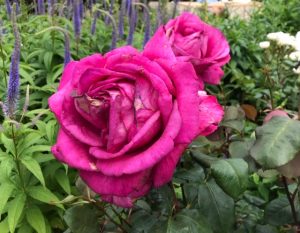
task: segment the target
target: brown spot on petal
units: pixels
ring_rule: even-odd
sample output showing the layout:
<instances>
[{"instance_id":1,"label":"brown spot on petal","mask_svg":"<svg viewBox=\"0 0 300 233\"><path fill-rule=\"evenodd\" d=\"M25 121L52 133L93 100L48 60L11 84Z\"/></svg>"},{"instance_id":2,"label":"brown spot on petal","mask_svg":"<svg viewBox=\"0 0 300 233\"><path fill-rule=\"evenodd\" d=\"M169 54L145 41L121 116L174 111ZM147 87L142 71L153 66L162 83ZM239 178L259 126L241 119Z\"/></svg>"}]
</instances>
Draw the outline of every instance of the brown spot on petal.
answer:
<instances>
[{"instance_id":1,"label":"brown spot on petal","mask_svg":"<svg viewBox=\"0 0 300 233\"><path fill-rule=\"evenodd\" d=\"M146 73L145 72L144 68L141 66L139 68L139 72L142 74Z\"/></svg>"},{"instance_id":2,"label":"brown spot on petal","mask_svg":"<svg viewBox=\"0 0 300 233\"><path fill-rule=\"evenodd\" d=\"M100 100L94 99L96 100L93 100L90 104L93 106L98 107L102 105L102 102Z\"/></svg>"}]
</instances>

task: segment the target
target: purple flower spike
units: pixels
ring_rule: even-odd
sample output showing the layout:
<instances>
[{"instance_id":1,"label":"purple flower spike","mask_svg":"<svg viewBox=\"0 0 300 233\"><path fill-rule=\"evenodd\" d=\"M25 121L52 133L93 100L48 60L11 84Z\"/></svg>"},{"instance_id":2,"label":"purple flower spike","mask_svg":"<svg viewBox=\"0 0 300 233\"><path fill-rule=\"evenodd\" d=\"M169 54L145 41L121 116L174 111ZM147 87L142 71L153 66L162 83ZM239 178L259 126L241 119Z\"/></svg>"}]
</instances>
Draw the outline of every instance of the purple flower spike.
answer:
<instances>
[{"instance_id":1,"label":"purple flower spike","mask_svg":"<svg viewBox=\"0 0 300 233\"><path fill-rule=\"evenodd\" d=\"M123 38L124 32L124 19L126 8L125 10L126 4L126 0L122 0L121 3L121 7L119 13L119 20L118 24L119 36L121 38Z\"/></svg>"},{"instance_id":2,"label":"purple flower spike","mask_svg":"<svg viewBox=\"0 0 300 233\"><path fill-rule=\"evenodd\" d=\"M112 15L113 15L114 2L116 2L114 0L110 0L109 14ZM108 23L110 23L110 19L108 17Z\"/></svg>"},{"instance_id":3,"label":"purple flower spike","mask_svg":"<svg viewBox=\"0 0 300 233\"><path fill-rule=\"evenodd\" d=\"M149 11L148 9L144 8L144 12L145 28L144 36L143 47L144 47L150 38L151 30L151 21Z\"/></svg>"},{"instance_id":4,"label":"purple flower spike","mask_svg":"<svg viewBox=\"0 0 300 233\"><path fill-rule=\"evenodd\" d=\"M54 13L54 0L48 0L48 12L49 16L51 16L52 17Z\"/></svg>"},{"instance_id":5,"label":"purple flower spike","mask_svg":"<svg viewBox=\"0 0 300 233\"><path fill-rule=\"evenodd\" d=\"M92 10L94 2L93 4L93 0L88 0L88 8L91 14L92 14Z\"/></svg>"},{"instance_id":6,"label":"purple flower spike","mask_svg":"<svg viewBox=\"0 0 300 233\"><path fill-rule=\"evenodd\" d=\"M13 0L13 3L17 4L16 5L16 14L20 14L20 5L18 0Z\"/></svg>"},{"instance_id":7,"label":"purple flower spike","mask_svg":"<svg viewBox=\"0 0 300 233\"><path fill-rule=\"evenodd\" d=\"M6 0L6 6L7 12L9 19L11 16L11 8L10 1L8 0Z\"/></svg>"},{"instance_id":8,"label":"purple flower spike","mask_svg":"<svg viewBox=\"0 0 300 233\"><path fill-rule=\"evenodd\" d=\"M111 50L115 49L117 44L117 28L115 27L113 27L112 35L112 39Z\"/></svg>"},{"instance_id":9,"label":"purple flower spike","mask_svg":"<svg viewBox=\"0 0 300 233\"><path fill-rule=\"evenodd\" d=\"M64 55L64 66L65 68L67 64L71 61L70 46L70 39L68 34L66 33L64 33L65 40Z\"/></svg>"},{"instance_id":10,"label":"purple flower spike","mask_svg":"<svg viewBox=\"0 0 300 233\"><path fill-rule=\"evenodd\" d=\"M38 0L37 5L38 5L37 9L38 7L38 14L45 14L44 1L45 0Z\"/></svg>"},{"instance_id":11,"label":"purple flower spike","mask_svg":"<svg viewBox=\"0 0 300 233\"><path fill-rule=\"evenodd\" d=\"M127 45L132 45L133 41L133 38L136 24L137 18L137 13L133 4L131 6L131 13L130 20L129 31L127 39Z\"/></svg>"},{"instance_id":12,"label":"purple flower spike","mask_svg":"<svg viewBox=\"0 0 300 233\"><path fill-rule=\"evenodd\" d=\"M132 0L125 0L126 1L126 5L125 9L126 7L126 12L129 17L131 16L131 12L132 8L131 6Z\"/></svg>"},{"instance_id":13,"label":"purple flower spike","mask_svg":"<svg viewBox=\"0 0 300 233\"><path fill-rule=\"evenodd\" d=\"M80 0L73 0L73 20L75 36L77 43L80 40L81 28L80 10Z\"/></svg>"},{"instance_id":14,"label":"purple flower spike","mask_svg":"<svg viewBox=\"0 0 300 233\"><path fill-rule=\"evenodd\" d=\"M21 41L18 29L16 17L16 6L15 6L12 12L12 19L13 29L15 40L13 54L12 54L10 67L9 78L7 93L6 100L4 108L6 116L10 117L8 118L13 118L15 113L18 101L19 93L19 67L20 59Z\"/></svg>"},{"instance_id":15,"label":"purple flower spike","mask_svg":"<svg viewBox=\"0 0 300 233\"><path fill-rule=\"evenodd\" d=\"M68 7L72 6L70 5L73 4L73 0L67 0L67 7Z\"/></svg>"},{"instance_id":16,"label":"purple flower spike","mask_svg":"<svg viewBox=\"0 0 300 233\"><path fill-rule=\"evenodd\" d=\"M82 20L84 16L84 7L83 0L80 0L79 6L80 18Z\"/></svg>"},{"instance_id":17,"label":"purple flower spike","mask_svg":"<svg viewBox=\"0 0 300 233\"><path fill-rule=\"evenodd\" d=\"M157 30L162 23L163 19L162 21L161 7L159 1L158 3L156 15L156 24L154 30L154 32Z\"/></svg>"},{"instance_id":18,"label":"purple flower spike","mask_svg":"<svg viewBox=\"0 0 300 233\"><path fill-rule=\"evenodd\" d=\"M95 13L94 14L91 27L91 35L94 35L96 31L96 28L97 20L100 16L100 12L98 11Z\"/></svg>"},{"instance_id":19,"label":"purple flower spike","mask_svg":"<svg viewBox=\"0 0 300 233\"><path fill-rule=\"evenodd\" d=\"M106 25L109 24L110 19L108 19L110 18L106 15L105 14L104 21ZM106 12L107 10L107 5L106 0L103 0L103 7Z\"/></svg>"}]
</instances>

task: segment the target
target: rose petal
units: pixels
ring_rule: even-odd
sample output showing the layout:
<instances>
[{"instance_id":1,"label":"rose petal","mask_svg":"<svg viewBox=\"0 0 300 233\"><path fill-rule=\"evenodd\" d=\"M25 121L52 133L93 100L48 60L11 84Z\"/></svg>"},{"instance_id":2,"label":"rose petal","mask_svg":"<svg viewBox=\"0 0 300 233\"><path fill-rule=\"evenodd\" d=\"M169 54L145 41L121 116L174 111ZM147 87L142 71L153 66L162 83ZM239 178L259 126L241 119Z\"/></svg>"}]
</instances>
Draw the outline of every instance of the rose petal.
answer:
<instances>
[{"instance_id":1,"label":"rose petal","mask_svg":"<svg viewBox=\"0 0 300 233\"><path fill-rule=\"evenodd\" d=\"M108 152L115 152L119 150L127 141L126 142L127 136L127 132L123 122L121 118L121 110L122 112L121 103L121 96L117 95L111 97L110 105L109 122L109 131L107 149Z\"/></svg>"},{"instance_id":2,"label":"rose petal","mask_svg":"<svg viewBox=\"0 0 300 233\"><path fill-rule=\"evenodd\" d=\"M77 111L74 103L74 99L71 97L65 97L62 108L62 111L60 115L60 123L64 129L66 131L78 140L82 142L91 146L103 146L103 144L100 139L101 131L101 130L96 128L92 125L87 122Z\"/></svg>"},{"instance_id":3,"label":"rose petal","mask_svg":"<svg viewBox=\"0 0 300 233\"><path fill-rule=\"evenodd\" d=\"M144 145L152 139L157 133L160 128L159 126L160 126L159 122L160 114L158 110L157 112L152 115L144 125L138 132L130 141L129 143L122 148L119 152L115 153L108 153L108 152L97 147L91 147L89 151L91 154L97 158L102 159L111 159L123 155L129 151L130 150L132 151L133 149L138 148Z\"/></svg>"},{"instance_id":4,"label":"rose petal","mask_svg":"<svg viewBox=\"0 0 300 233\"><path fill-rule=\"evenodd\" d=\"M135 155L124 156L109 160L98 160L97 165L100 171L106 175L120 176L124 174L130 174L145 170L153 166L169 153L171 152L174 147L174 140L178 133L180 129L181 123L181 118L178 109L177 102L175 101L171 115L168 123L163 133L159 139L151 146L143 151Z\"/></svg>"},{"instance_id":5,"label":"rose petal","mask_svg":"<svg viewBox=\"0 0 300 233\"><path fill-rule=\"evenodd\" d=\"M123 197L108 195L102 195L101 197L103 201L104 201L114 204L123 208L132 208L133 206L133 200L134 202L133 198L129 197Z\"/></svg>"},{"instance_id":6,"label":"rose petal","mask_svg":"<svg viewBox=\"0 0 300 233\"><path fill-rule=\"evenodd\" d=\"M48 103L51 110L55 114L59 121L60 121L60 116L62 112L63 101L64 101L65 96L69 96L72 90L71 80L73 76L76 69L78 62L73 62L73 61L69 63L68 64L65 69L62 76L59 87L58 86L58 91L54 94L48 99Z\"/></svg>"},{"instance_id":7,"label":"rose petal","mask_svg":"<svg viewBox=\"0 0 300 233\"><path fill-rule=\"evenodd\" d=\"M165 27L165 31L172 49L173 50L177 60L182 61L188 61L193 64L199 78L208 83L213 84L219 84L221 78L224 74L221 67L230 60L230 50L228 42L220 30L209 25L200 20L196 15L189 13L184 13L176 18L168 22Z\"/></svg>"},{"instance_id":8,"label":"rose petal","mask_svg":"<svg viewBox=\"0 0 300 233\"><path fill-rule=\"evenodd\" d=\"M68 63L63 72L58 89L59 90L63 89L68 83L68 82L72 81L72 78L75 71L76 67L77 66L79 62L75 61L72 61Z\"/></svg>"},{"instance_id":9,"label":"rose petal","mask_svg":"<svg viewBox=\"0 0 300 233\"><path fill-rule=\"evenodd\" d=\"M205 136L210 134L215 131L218 127L218 125L222 119L224 114L223 108L222 107L218 102L215 96L211 96L204 94L199 96L200 103L199 104L199 113L200 119L199 117L200 128L199 126L200 135Z\"/></svg>"},{"instance_id":10,"label":"rose petal","mask_svg":"<svg viewBox=\"0 0 300 233\"><path fill-rule=\"evenodd\" d=\"M183 144L179 144L175 146L173 150L158 163L153 170L153 181L154 187L159 187L165 184L171 180L175 169L179 159L187 146Z\"/></svg>"},{"instance_id":11,"label":"rose petal","mask_svg":"<svg viewBox=\"0 0 300 233\"><path fill-rule=\"evenodd\" d=\"M79 79L82 75L82 74L86 72L86 70L92 69L103 68L103 66L105 63L105 58L103 58L101 54L94 54L86 57L77 62L76 68L73 75L69 74L69 75L71 78L72 86L75 87L78 85Z\"/></svg>"},{"instance_id":12,"label":"rose petal","mask_svg":"<svg viewBox=\"0 0 300 233\"><path fill-rule=\"evenodd\" d=\"M206 67L202 73L201 70L198 76L205 82L213 85L217 85L220 84L221 78L223 77L224 73L220 66L216 65L217 66L208 66L207 69Z\"/></svg>"},{"instance_id":13,"label":"rose petal","mask_svg":"<svg viewBox=\"0 0 300 233\"><path fill-rule=\"evenodd\" d=\"M194 70L192 64L185 62L177 62L173 64L163 59L159 59L158 61L165 69L173 79L173 82L176 89L176 97L178 102L178 106L182 121L181 128L176 139L177 143L189 144L193 140L199 135L199 102L198 91L202 88L202 84L197 77Z\"/></svg>"},{"instance_id":14,"label":"rose petal","mask_svg":"<svg viewBox=\"0 0 300 233\"><path fill-rule=\"evenodd\" d=\"M122 46L124 47L117 48L105 54L105 58L108 58L114 56L112 55L126 54L135 55L139 55L140 53L139 51L131 46L127 45L128 46Z\"/></svg>"},{"instance_id":15,"label":"rose petal","mask_svg":"<svg viewBox=\"0 0 300 233\"><path fill-rule=\"evenodd\" d=\"M144 55L151 59L155 59L162 58L167 59L171 61L176 61L176 58L173 52L169 42L165 34L165 30L163 26L159 27L153 36L144 47L143 55Z\"/></svg>"},{"instance_id":16,"label":"rose petal","mask_svg":"<svg viewBox=\"0 0 300 233\"><path fill-rule=\"evenodd\" d=\"M125 73L112 71L107 69L99 68L98 69L94 68L90 68L88 69L87 69L83 72L82 73L78 81L78 85L77 94L79 95L83 93L91 92L91 90L95 89L92 87L98 88L106 84L111 83L115 83L119 80L123 80L134 81L134 79L129 75Z\"/></svg>"},{"instance_id":17,"label":"rose petal","mask_svg":"<svg viewBox=\"0 0 300 233\"><path fill-rule=\"evenodd\" d=\"M65 133L63 129L60 129L58 134L57 143L57 144L52 147L52 152L58 160L59 160L67 164L71 167L77 168L82 170L93 171L97 170L95 163L95 159L94 159L89 155L88 151L88 147L84 144Z\"/></svg>"},{"instance_id":18,"label":"rose petal","mask_svg":"<svg viewBox=\"0 0 300 233\"><path fill-rule=\"evenodd\" d=\"M84 171L80 171L80 176L89 187L95 192L102 195L110 195L122 197L130 197L132 198L141 196L148 192L152 184L151 179L151 170L143 170L142 172L134 173L129 175L115 176L106 176L99 172Z\"/></svg>"}]
</instances>

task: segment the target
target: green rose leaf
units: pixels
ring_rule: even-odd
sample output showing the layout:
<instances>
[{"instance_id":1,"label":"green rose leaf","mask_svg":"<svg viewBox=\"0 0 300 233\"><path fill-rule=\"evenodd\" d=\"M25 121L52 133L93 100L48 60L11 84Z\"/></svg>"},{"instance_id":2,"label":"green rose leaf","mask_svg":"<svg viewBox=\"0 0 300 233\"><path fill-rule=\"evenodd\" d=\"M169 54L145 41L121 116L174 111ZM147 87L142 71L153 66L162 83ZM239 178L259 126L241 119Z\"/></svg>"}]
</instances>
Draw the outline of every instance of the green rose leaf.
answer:
<instances>
[{"instance_id":1,"label":"green rose leaf","mask_svg":"<svg viewBox=\"0 0 300 233\"><path fill-rule=\"evenodd\" d=\"M80 206L76 206L72 207L65 212L64 219L68 226L71 230L74 233L98 233L99 231L100 226L98 220L98 215L97 209L90 205L82 205Z\"/></svg>"},{"instance_id":2,"label":"green rose leaf","mask_svg":"<svg viewBox=\"0 0 300 233\"><path fill-rule=\"evenodd\" d=\"M207 221L203 215L198 211L200 210L192 209L184 209L178 213L174 216L170 217L164 221L157 222L148 232L151 233L213 233L213 232Z\"/></svg>"},{"instance_id":3,"label":"green rose leaf","mask_svg":"<svg viewBox=\"0 0 300 233\"><path fill-rule=\"evenodd\" d=\"M233 232L233 228L235 219L234 200L229 196L217 185L215 181L211 179L207 183L199 185L198 192L198 207L203 216L205 216L212 227L214 232L219 233L229 233Z\"/></svg>"},{"instance_id":4,"label":"green rose leaf","mask_svg":"<svg viewBox=\"0 0 300 233\"><path fill-rule=\"evenodd\" d=\"M215 162L211 165L211 167L212 173L216 181L225 192L229 195L234 198L236 198L246 190L248 183L248 164L242 159L223 159Z\"/></svg>"},{"instance_id":5,"label":"green rose leaf","mask_svg":"<svg viewBox=\"0 0 300 233\"><path fill-rule=\"evenodd\" d=\"M288 200L285 196L283 196L273 200L269 203L267 205L265 209L265 218L266 222L270 224L270 225L279 226L286 224L292 223L293 221L292 213L291 211L291 207ZM297 209L296 212L299 208L299 206L296 206Z\"/></svg>"},{"instance_id":6,"label":"green rose leaf","mask_svg":"<svg viewBox=\"0 0 300 233\"><path fill-rule=\"evenodd\" d=\"M276 168L285 164L292 160L300 150L300 122L295 120L290 119L286 117L273 117L268 123L256 129L256 135L257 139L254 144L250 152L252 157L261 165L265 168Z\"/></svg>"}]
</instances>

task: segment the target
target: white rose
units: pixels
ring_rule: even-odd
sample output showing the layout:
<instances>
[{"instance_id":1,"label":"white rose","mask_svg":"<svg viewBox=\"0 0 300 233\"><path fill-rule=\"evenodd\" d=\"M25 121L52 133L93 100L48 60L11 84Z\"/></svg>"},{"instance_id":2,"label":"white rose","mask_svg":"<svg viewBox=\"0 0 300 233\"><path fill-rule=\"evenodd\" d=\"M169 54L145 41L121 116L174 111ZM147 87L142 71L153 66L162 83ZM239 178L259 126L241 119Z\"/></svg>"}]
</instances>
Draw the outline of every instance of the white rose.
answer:
<instances>
[{"instance_id":1,"label":"white rose","mask_svg":"<svg viewBox=\"0 0 300 233\"><path fill-rule=\"evenodd\" d=\"M295 43L294 47L296 51L300 51L300 31L298 31L295 37Z\"/></svg>"},{"instance_id":2,"label":"white rose","mask_svg":"<svg viewBox=\"0 0 300 233\"><path fill-rule=\"evenodd\" d=\"M266 49L270 47L270 42L268 41L264 41L259 43L259 47L263 49Z\"/></svg>"},{"instance_id":3,"label":"white rose","mask_svg":"<svg viewBox=\"0 0 300 233\"><path fill-rule=\"evenodd\" d=\"M296 74L300 74L300 66L296 67L298 68L293 68L293 72Z\"/></svg>"},{"instance_id":4,"label":"white rose","mask_svg":"<svg viewBox=\"0 0 300 233\"><path fill-rule=\"evenodd\" d=\"M296 52L292 52L289 56L289 58L293 61L300 61L300 51L294 51Z\"/></svg>"}]
</instances>

